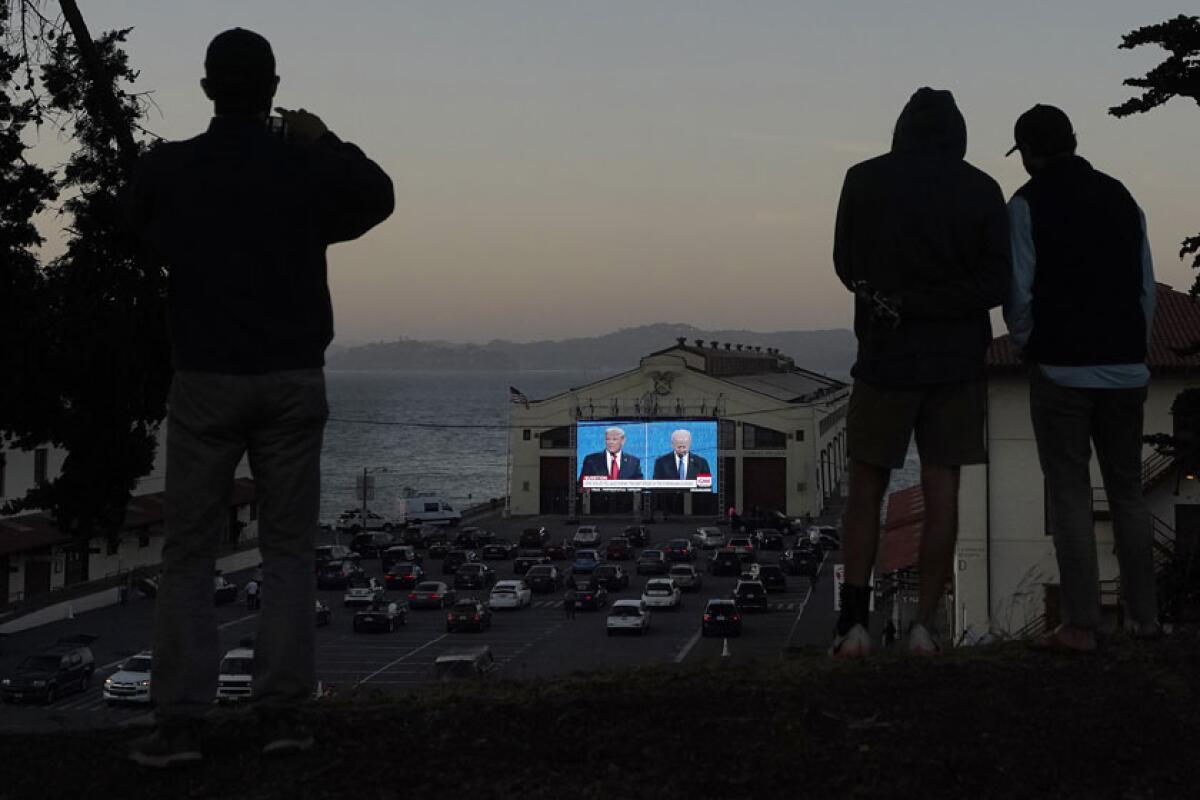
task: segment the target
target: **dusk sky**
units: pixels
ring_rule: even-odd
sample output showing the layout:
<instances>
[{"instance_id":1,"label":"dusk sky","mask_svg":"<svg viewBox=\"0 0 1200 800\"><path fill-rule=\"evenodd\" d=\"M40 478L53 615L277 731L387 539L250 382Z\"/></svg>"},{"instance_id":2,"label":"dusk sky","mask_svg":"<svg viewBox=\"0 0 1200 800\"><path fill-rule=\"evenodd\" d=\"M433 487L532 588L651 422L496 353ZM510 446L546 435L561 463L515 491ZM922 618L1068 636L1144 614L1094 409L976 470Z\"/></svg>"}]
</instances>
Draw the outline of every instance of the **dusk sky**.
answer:
<instances>
[{"instance_id":1,"label":"dusk sky","mask_svg":"<svg viewBox=\"0 0 1200 800\"><path fill-rule=\"evenodd\" d=\"M1185 290L1193 275L1177 257L1180 239L1200 231L1198 208L1200 108L1179 99L1147 115L1117 120L1106 111L1133 94L1121 81L1142 74L1165 57L1159 49L1117 50L1122 33L1181 14L1180 5L1153 0L828 2L678 2L662 0L455 0L237 1L85 0L80 4L93 32L132 26L129 56L158 107L147 126L167 139L187 138L204 129L212 109L199 88L204 50L213 35L232 26L250 27L272 41L281 77L277 105L307 108L381 164L396 182L396 214L359 242L334 246L329 256L338 343L423 337L475 341L592 335L657 321L768 330L848 327L852 303L831 270L832 229L841 182L849 165L888 149L895 118L913 90L924 84L953 91L968 123L968 160L995 177L1008 196L1026 179L1017 156L1005 160L1016 116L1037 101L1059 105L1073 118L1083 157L1126 183L1147 213L1158 279Z\"/></svg>"}]
</instances>

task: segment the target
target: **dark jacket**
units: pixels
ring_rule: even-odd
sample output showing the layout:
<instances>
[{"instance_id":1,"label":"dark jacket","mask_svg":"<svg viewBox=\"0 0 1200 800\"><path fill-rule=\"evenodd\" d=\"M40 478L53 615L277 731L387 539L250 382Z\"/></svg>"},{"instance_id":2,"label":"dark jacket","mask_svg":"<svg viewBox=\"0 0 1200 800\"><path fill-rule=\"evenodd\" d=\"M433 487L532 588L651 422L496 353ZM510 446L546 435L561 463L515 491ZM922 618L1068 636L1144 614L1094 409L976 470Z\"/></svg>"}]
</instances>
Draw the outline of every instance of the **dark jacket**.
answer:
<instances>
[{"instance_id":1,"label":"dark jacket","mask_svg":"<svg viewBox=\"0 0 1200 800\"><path fill-rule=\"evenodd\" d=\"M1005 300L1011 277L1008 219L1002 192L994 180L965 161L966 126L949 92L923 89L914 94L897 120L891 152L853 166L846 174L837 215L834 252L835 271L848 288L860 280L899 300L902 320L895 330L871 317L869 306L857 299L854 320L859 352L851 374L868 383L898 387L978 379L984 376L984 356L992 338L988 311Z\"/></svg>"},{"instance_id":2,"label":"dark jacket","mask_svg":"<svg viewBox=\"0 0 1200 800\"><path fill-rule=\"evenodd\" d=\"M580 477L597 476L608 476L608 471L607 467L608 461L605 450L596 453L588 454L585 458L581 468ZM640 465L640 459L621 451L619 474L619 480L642 480L643 476Z\"/></svg>"},{"instance_id":3,"label":"dark jacket","mask_svg":"<svg viewBox=\"0 0 1200 800\"><path fill-rule=\"evenodd\" d=\"M654 465L653 478L657 480L678 480L678 467L676 455L673 451L657 458ZM711 474L709 464L705 458L694 453L688 452L687 479L694 479L697 474Z\"/></svg>"},{"instance_id":4,"label":"dark jacket","mask_svg":"<svg viewBox=\"0 0 1200 800\"><path fill-rule=\"evenodd\" d=\"M305 147L269 133L261 122L248 117L215 117L205 133L186 141L160 144L139 160L129 198L132 222L150 248L168 267L168 312L174 366L178 370L246 374L321 367L333 330L325 251L328 244L357 238L390 215L394 206L392 183L386 174L357 148L329 133Z\"/></svg>"},{"instance_id":5,"label":"dark jacket","mask_svg":"<svg viewBox=\"0 0 1200 800\"><path fill-rule=\"evenodd\" d=\"M1142 304L1144 235L1140 209L1123 184L1093 168L1086 160L1074 155L1053 159L1015 194L1028 202L1036 265L1032 290L1033 330L1025 350L1027 357L1039 364L1074 366L1139 363L1145 361L1147 340L1146 321Z\"/></svg>"}]
</instances>

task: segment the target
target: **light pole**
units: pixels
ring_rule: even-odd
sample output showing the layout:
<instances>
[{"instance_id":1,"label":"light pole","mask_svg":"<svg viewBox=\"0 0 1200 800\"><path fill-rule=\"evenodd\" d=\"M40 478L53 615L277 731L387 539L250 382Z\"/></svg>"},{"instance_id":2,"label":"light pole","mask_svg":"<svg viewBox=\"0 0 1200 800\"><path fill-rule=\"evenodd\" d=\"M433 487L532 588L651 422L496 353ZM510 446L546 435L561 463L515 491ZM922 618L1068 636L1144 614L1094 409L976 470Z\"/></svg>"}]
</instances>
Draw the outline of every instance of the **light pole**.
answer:
<instances>
[{"instance_id":1,"label":"light pole","mask_svg":"<svg viewBox=\"0 0 1200 800\"><path fill-rule=\"evenodd\" d=\"M374 499L374 481L368 477L372 473L384 473L388 471L386 467L380 467L372 468L364 467L363 469L361 481L356 488L358 496L361 501L361 530L366 532L368 523L367 518L368 511L367 502Z\"/></svg>"}]
</instances>

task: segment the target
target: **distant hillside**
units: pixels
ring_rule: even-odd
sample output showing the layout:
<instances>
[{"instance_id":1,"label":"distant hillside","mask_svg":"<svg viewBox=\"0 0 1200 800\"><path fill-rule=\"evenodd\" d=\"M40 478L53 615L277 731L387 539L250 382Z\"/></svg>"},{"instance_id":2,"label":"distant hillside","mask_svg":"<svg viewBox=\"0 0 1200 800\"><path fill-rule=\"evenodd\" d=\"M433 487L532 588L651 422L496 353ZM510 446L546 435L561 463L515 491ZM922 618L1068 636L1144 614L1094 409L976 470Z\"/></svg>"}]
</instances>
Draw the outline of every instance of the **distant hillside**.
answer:
<instances>
[{"instance_id":1,"label":"distant hillside","mask_svg":"<svg viewBox=\"0 0 1200 800\"><path fill-rule=\"evenodd\" d=\"M787 331L766 333L741 330L705 330L682 324L658 323L619 331L601 336L521 343L498 339L481 345L401 339L393 342L381 342L329 351L328 368L346 370L493 370L578 369L582 367L605 369L628 369L634 367L643 355L672 346L678 337L685 337L690 344L696 339L775 348L795 359L798 366L839 377L846 376L855 358L855 339L851 330Z\"/></svg>"}]
</instances>

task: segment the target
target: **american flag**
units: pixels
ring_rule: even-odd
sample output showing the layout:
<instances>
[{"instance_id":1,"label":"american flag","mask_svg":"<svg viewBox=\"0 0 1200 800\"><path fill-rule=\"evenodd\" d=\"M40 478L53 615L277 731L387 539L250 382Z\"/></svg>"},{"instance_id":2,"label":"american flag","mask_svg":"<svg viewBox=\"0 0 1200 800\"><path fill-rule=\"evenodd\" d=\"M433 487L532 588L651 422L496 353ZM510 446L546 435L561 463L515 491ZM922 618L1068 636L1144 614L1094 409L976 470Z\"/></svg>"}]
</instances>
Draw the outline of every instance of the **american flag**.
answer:
<instances>
[{"instance_id":1,"label":"american flag","mask_svg":"<svg viewBox=\"0 0 1200 800\"><path fill-rule=\"evenodd\" d=\"M520 404L527 408L529 407L529 400L526 395L514 387L510 385L510 402L516 404Z\"/></svg>"}]
</instances>

